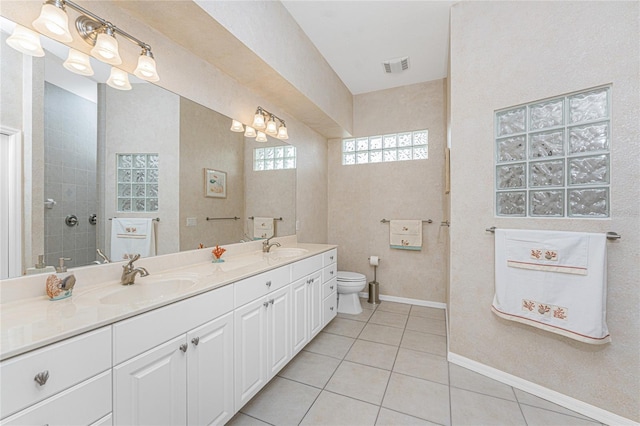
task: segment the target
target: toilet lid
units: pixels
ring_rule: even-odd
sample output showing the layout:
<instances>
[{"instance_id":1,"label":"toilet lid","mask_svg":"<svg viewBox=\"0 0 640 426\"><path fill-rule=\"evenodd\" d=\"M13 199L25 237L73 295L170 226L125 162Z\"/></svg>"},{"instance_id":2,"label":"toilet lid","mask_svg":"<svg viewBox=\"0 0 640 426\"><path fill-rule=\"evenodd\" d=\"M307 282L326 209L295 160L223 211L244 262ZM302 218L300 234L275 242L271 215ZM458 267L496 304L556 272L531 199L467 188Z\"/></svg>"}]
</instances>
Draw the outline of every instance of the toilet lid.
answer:
<instances>
[{"instance_id":1,"label":"toilet lid","mask_svg":"<svg viewBox=\"0 0 640 426\"><path fill-rule=\"evenodd\" d=\"M338 281L345 282L350 282L366 280L366 279L365 275L359 273L344 271L338 271L337 276Z\"/></svg>"}]
</instances>

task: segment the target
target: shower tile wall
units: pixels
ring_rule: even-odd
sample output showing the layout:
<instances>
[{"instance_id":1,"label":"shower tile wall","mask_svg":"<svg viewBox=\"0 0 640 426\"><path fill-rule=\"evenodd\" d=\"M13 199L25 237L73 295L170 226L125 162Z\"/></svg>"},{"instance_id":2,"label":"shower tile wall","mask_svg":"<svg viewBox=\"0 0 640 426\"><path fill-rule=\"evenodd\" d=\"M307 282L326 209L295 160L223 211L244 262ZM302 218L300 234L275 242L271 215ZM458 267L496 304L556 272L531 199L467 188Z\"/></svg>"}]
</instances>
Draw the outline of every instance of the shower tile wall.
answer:
<instances>
[{"instance_id":1,"label":"shower tile wall","mask_svg":"<svg viewBox=\"0 0 640 426\"><path fill-rule=\"evenodd\" d=\"M66 262L71 266L79 266L89 264L95 260L96 242L96 226L89 223L90 214L97 213L96 186L97 104L47 82L45 88L45 199L53 199L58 203L51 209L45 208L45 260L48 265L57 265L57 259L65 256L74 260ZM79 224L71 228L64 223L67 215L77 215Z\"/></svg>"}]
</instances>

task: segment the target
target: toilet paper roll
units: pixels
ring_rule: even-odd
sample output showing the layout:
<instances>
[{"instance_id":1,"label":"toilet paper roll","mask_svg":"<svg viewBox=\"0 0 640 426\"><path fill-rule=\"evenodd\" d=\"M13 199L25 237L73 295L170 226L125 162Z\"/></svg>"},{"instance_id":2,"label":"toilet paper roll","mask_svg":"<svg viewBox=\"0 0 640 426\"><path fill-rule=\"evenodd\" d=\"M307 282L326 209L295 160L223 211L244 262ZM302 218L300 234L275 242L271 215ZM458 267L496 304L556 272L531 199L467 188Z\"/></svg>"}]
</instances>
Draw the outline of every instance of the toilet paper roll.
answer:
<instances>
[{"instance_id":1,"label":"toilet paper roll","mask_svg":"<svg viewBox=\"0 0 640 426\"><path fill-rule=\"evenodd\" d=\"M378 266L379 264L379 260L378 256L370 256L369 259L370 265L374 266Z\"/></svg>"}]
</instances>

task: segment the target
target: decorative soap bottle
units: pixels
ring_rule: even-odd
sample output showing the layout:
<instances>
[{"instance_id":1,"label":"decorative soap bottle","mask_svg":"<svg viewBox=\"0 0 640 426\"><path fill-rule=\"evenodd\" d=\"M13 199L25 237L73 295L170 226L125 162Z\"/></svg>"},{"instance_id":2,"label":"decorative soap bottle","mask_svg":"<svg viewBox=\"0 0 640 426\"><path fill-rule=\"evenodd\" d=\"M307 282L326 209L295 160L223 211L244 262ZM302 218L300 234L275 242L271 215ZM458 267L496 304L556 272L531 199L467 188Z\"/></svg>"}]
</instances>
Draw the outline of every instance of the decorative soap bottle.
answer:
<instances>
[{"instance_id":1,"label":"decorative soap bottle","mask_svg":"<svg viewBox=\"0 0 640 426\"><path fill-rule=\"evenodd\" d=\"M59 258L59 265L56 269L56 275L48 275L46 282L46 290L47 294L51 300L59 300L71 296L74 285L75 285L76 279L73 273L68 273L67 268L64 262L67 260L71 260L71 258Z\"/></svg>"},{"instance_id":2,"label":"decorative soap bottle","mask_svg":"<svg viewBox=\"0 0 640 426\"><path fill-rule=\"evenodd\" d=\"M227 250L223 248L216 245L212 252L214 258L211 263L220 263L224 262L224 259L221 259L221 257L224 253Z\"/></svg>"}]
</instances>

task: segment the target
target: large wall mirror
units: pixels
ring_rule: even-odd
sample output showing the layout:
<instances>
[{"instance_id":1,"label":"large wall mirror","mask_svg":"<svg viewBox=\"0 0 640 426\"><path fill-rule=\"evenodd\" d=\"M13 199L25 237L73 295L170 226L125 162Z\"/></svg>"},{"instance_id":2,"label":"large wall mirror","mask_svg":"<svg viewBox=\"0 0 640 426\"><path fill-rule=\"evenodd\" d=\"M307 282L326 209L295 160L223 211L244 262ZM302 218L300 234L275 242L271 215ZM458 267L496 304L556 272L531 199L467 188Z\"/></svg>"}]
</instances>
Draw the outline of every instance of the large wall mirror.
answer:
<instances>
[{"instance_id":1,"label":"large wall mirror","mask_svg":"<svg viewBox=\"0 0 640 426\"><path fill-rule=\"evenodd\" d=\"M115 90L105 84L109 74L108 66L96 60L91 60L95 73L92 77L77 76L62 67L69 48L42 36L45 57L24 59L22 54L7 47L6 41L13 24L1 17L2 22L0 126L21 131L22 147L22 238L15 247L22 253L21 271L4 269L1 279L22 274L44 253L46 265L55 265L60 257L72 258L68 266L82 266L100 262L96 249L111 254L111 218L154 218L156 254L162 254L245 241L257 238L252 217L282 218L274 221L276 237L295 234L296 168L280 170L256 170L255 149L277 152L285 143L275 138L263 144L230 131L230 118L153 84L131 78L132 91ZM205 196L206 169L224 173L224 196ZM18 185L10 179L0 179L0 197L12 192L8 185ZM0 169L13 161L8 155L0 155ZM13 226L1 214L1 227Z\"/></svg>"}]
</instances>

